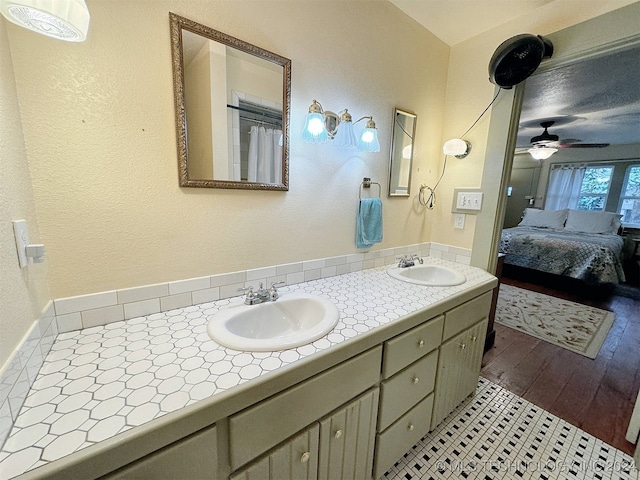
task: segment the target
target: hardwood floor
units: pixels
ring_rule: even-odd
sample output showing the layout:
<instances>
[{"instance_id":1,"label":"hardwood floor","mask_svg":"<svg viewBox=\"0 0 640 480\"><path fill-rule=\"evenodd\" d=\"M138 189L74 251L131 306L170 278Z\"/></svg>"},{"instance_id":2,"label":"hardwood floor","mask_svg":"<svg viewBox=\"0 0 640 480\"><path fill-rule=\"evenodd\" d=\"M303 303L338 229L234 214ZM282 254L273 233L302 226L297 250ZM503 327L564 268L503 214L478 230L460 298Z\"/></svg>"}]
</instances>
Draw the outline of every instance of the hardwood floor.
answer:
<instances>
[{"instance_id":1,"label":"hardwood floor","mask_svg":"<svg viewBox=\"0 0 640 480\"><path fill-rule=\"evenodd\" d=\"M481 375L626 453L633 455L636 446L626 441L625 436L640 384L640 301L606 292L577 287L562 281L551 288L532 283L516 273L516 278L504 275L501 282L615 312L616 319L597 357L593 360L495 323L496 337L494 346L484 354Z\"/></svg>"}]
</instances>

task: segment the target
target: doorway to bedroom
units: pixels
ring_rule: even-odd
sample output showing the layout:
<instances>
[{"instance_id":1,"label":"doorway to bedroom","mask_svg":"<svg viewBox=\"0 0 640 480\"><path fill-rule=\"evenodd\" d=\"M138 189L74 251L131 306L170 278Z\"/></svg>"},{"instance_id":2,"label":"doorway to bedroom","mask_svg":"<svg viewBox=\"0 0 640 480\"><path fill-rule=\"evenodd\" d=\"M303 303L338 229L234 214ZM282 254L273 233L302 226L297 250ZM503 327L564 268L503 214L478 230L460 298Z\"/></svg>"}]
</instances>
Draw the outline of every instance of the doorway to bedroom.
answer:
<instances>
[{"instance_id":1,"label":"doorway to bedroom","mask_svg":"<svg viewBox=\"0 0 640 480\"><path fill-rule=\"evenodd\" d=\"M640 350L637 345L640 340L640 277L639 273L640 247L640 136L637 126L640 103L640 49L636 38L635 46L618 47L605 55L594 55L587 60L579 59L540 73L527 80L507 196L503 229L516 227L524 221L528 210L532 215L527 238L520 247L521 259L502 257L501 289L509 292L500 296L504 312L512 317L522 316L529 323L524 330L495 321L496 338L494 345L484 356L481 375L621 450L632 455L635 448L625 437L640 384ZM603 256L597 253L609 246L586 247L574 258L575 248L559 239L567 225L570 211L578 212L570 225L579 238L570 239L574 247L586 237L611 235L612 251ZM567 183L566 192L552 185L552 171L575 170L573 189ZM556 150L546 159L535 160L528 150L541 141L551 142L544 146ZM567 210L558 224L550 225L547 219L535 221L536 212ZM605 216L611 219L609 232L592 232ZM622 74L613 74L612 52L621 62ZM560 202L552 206L548 199L549 192L560 193ZM533 237L545 238L536 252ZM532 323L542 324L542 332L533 332ZM589 73L584 72L590 61L598 63ZM595 214L584 222L576 220L588 213ZM556 320L565 313L568 321L563 324ZM549 259L553 251L559 254L555 263ZM576 319L590 319L587 323L571 323ZM528 262L536 259L541 261L537 266ZM621 225L613 223L617 215ZM582 269L576 264L586 262Z\"/></svg>"}]
</instances>

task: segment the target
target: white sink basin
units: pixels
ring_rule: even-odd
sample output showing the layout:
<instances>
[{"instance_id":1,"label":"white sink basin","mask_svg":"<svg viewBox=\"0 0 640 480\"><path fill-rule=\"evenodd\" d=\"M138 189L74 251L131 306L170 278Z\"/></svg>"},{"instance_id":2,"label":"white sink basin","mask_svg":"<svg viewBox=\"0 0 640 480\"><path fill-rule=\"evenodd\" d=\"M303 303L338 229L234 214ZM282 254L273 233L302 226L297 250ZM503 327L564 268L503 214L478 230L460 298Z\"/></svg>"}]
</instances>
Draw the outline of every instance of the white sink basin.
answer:
<instances>
[{"instance_id":1,"label":"white sink basin","mask_svg":"<svg viewBox=\"0 0 640 480\"><path fill-rule=\"evenodd\" d=\"M212 317L207 328L208 334L213 340L226 347L243 351L272 351L283 350L307 344L325 335L335 327L340 316L339 311L333 303L323 298L308 294L289 293L281 296L278 300L255 305L237 305L221 310Z\"/></svg>"},{"instance_id":2,"label":"white sink basin","mask_svg":"<svg viewBox=\"0 0 640 480\"><path fill-rule=\"evenodd\" d=\"M418 265L404 268L394 267L390 267L387 271L390 276L399 280L414 284L432 286L452 286L461 284L466 281L465 275L457 271L442 266L434 265Z\"/></svg>"}]
</instances>

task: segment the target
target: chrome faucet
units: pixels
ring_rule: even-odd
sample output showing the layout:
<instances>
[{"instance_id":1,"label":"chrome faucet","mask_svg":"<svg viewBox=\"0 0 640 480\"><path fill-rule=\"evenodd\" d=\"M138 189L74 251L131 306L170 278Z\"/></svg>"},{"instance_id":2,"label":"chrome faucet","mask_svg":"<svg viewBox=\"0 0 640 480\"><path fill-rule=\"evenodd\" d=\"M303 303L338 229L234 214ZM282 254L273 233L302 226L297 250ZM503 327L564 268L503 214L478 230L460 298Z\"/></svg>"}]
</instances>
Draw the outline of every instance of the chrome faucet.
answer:
<instances>
[{"instance_id":1,"label":"chrome faucet","mask_svg":"<svg viewBox=\"0 0 640 480\"><path fill-rule=\"evenodd\" d=\"M284 281L272 283L272 284L270 289L265 289L262 282L259 283L258 291L254 292L252 286L238 289L238 291L246 292L244 303L247 305L253 305L271 301L275 301L279 298L279 294L275 286L285 285Z\"/></svg>"},{"instance_id":2,"label":"chrome faucet","mask_svg":"<svg viewBox=\"0 0 640 480\"><path fill-rule=\"evenodd\" d=\"M423 259L419 256L415 254L411 254L413 255L403 255L396 258L399 260L398 265L399 268L405 268L410 267L415 265L415 260L417 260L419 264L423 264Z\"/></svg>"}]
</instances>

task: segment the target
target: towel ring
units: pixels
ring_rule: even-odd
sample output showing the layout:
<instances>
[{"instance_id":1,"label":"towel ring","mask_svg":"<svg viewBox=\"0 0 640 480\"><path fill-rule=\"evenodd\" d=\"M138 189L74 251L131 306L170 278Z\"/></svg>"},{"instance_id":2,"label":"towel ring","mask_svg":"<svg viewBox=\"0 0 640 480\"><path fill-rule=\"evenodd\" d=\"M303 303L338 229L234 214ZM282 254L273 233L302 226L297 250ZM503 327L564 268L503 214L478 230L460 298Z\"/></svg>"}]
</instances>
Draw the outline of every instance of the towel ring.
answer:
<instances>
[{"instance_id":1,"label":"towel ring","mask_svg":"<svg viewBox=\"0 0 640 480\"><path fill-rule=\"evenodd\" d=\"M377 182L372 182L370 178L365 177L362 182L360 186L359 193L359 197L360 201L362 198L362 194L363 188L370 188L372 184L378 186L379 190L378 194L378 198L380 198L381 192L381 184Z\"/></svg>"}]
</instances>

